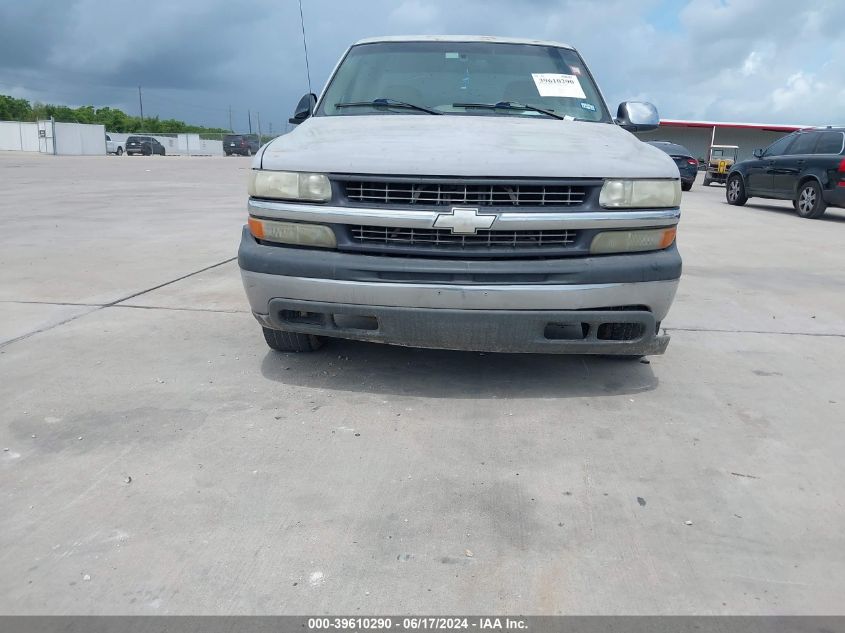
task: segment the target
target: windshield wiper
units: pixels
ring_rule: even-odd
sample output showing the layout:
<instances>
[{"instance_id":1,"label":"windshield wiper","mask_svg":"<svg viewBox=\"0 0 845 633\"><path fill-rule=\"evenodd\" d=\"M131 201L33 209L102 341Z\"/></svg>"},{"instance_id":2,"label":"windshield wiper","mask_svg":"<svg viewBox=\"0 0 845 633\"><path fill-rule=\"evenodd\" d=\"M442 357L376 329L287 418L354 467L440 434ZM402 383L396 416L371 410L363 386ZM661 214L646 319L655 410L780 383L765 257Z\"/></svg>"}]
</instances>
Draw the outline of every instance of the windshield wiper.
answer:
<instances>
[{"instance_id":1,"label":"windshield wiper","mask_svg":"<svg viewBox=\"0 0 845 633\"><path fill-rule=\"evenodd\" d=\"M366 106L373 107L398 107L410 109L440 116L442 112L425 107L389 98L379 98L372 101L336 103L335 108L356 107L362 107Z\"/></svg>"},{"instance_id":2,"label":"windshield wiper","mask_svg":"<svg viewBox=\"0 0 845 633\"><path fill-rule=\"evenodd\" d=\"M473 108L482 109L490 109L494 110L498 109L513 110L538 112L560 120L565 118L552 111L525 104L515 102L503 101L494 104L480 103L452 103L453 107Z\"/></svg>"}]
</instances>

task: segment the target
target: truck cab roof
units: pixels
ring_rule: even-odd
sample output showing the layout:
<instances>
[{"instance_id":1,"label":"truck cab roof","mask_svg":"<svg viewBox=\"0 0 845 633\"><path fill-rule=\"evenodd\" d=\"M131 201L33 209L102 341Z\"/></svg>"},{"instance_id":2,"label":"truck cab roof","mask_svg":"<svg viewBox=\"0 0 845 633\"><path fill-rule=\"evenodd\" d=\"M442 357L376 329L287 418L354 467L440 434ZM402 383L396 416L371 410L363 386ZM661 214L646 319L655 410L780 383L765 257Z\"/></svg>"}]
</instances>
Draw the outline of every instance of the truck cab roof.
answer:
<instances>
[{"instance_id":1,"label":"truck cab roof","mask_svg":"<svg viewBox=\"0 0 845 633\"><path fill-rule=\"evenodd\" d=\"M574 50L571 45L553 41L506 37L471 35L400 35L398 36L385 36L365 38L358 41L353 45L393 42L477 42L550 46Z\"/></svg>"}]
</instances>

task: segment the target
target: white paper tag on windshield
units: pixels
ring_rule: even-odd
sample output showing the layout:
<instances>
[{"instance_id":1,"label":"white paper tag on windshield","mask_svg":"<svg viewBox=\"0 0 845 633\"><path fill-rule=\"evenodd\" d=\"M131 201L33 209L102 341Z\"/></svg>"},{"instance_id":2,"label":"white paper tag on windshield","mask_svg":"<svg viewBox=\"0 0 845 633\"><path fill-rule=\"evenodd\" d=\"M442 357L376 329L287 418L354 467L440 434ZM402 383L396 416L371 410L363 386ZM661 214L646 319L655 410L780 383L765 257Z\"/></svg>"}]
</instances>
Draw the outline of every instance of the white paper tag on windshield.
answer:
<instances>
[{"instance_id":1,"label":"white paper tag on windshield","mask_svg":"<svg viewBox=\"0 0 845 633\"><path fill-rule=\"evenodd\" d=\"M536 86L540 96L577 98L585 100L586 96L576 75L565 74L543 73L532 73L532 77Z\"/></svg>"}]
</instances>

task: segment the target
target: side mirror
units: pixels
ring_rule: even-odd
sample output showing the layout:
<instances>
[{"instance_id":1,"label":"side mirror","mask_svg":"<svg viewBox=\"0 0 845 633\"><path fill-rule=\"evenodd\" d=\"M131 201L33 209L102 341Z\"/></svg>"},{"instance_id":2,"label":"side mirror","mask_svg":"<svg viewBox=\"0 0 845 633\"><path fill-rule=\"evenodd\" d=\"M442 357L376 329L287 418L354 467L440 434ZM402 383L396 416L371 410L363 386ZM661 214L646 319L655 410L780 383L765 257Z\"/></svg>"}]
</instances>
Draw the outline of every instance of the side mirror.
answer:
<instances>
[{"instance_id":1,"label":"side mirror","mask_svg":"<svg viewBox=\"0 0 845 633\"><path fill-rule=\"evenodd\" d=\"M659 124L659 117L658 112L655 106L647 102L627 101L620 103L618 108L616 122L625 129L631 132L640 132L652 130L657 128Z\"/></svg>"},{"instance_id":2,"label":"side mirror","mask_svg":"<svg viewBox=\"0 0 845 633\"><path fill-rule=\"evenodd\" d=\"M297 125L303 122L313 114L317 99L316 95L312 93L303 96L297 104L293 117L289 119L289 123Z\"/></svg>"},{"instance_id":3,"label":"side mirror","mask_svg":"<svg viewBox=\"0 0 845 633\"><path fill-rule=\"evenodd\" d=\"M763 157L764 150L762 149L754 149L753 151L753 155L754 157L759 159Z\"/></svg>"}]
</instances>

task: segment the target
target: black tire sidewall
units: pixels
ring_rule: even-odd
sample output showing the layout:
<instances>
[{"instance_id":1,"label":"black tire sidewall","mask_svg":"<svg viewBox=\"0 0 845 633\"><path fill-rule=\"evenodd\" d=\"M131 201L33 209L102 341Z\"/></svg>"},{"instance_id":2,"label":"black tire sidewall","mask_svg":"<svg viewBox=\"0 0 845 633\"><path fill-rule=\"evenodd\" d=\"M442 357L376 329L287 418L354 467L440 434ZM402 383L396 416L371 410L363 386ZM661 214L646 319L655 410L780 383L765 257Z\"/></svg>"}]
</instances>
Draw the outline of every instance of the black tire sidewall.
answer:
<instances>
[{"instance_id":1,"label":"black tire sidewall","mask_svg":"<svg viewBox=\"0 0 845 633\"><path fill-rule=\"evenodd\" d=\"M730 205L740 206L744 205L747 200L747 195L745 191L744 181L740 175L736 174L726 179L726 200ZM738 194L735 200L731 201L730 197L731 185L734 181L738 182Z\"/></svg>"},{"instance_id":2,"label":"black tire sidewall","mask_svg":"<svg viewBox=\"0 0 845 633\"><path fill-rule=\"evenodd\" d=\"M281 352L292 352L297 353L318 351L323 345L326 338L319 336L292 332L267 328L262 326L263 335L268 346L272 349Z\"/></svg>"},{"instance_id":3,"label":"black tire sidewall","mask_svg":"<svg viewBox=\"0 0 845 633\"><path fill-rule=\"evenodd\" d=\"M815 219L823 215L826 209L826 205L823 200L821 188L816 180L809 180L801 185L793 205L796 212L800 217L807 219ZM811 211L805 214L800 211L799 203L801 194L809 188L813 188L816 197L814 206Z\"/></svg>"}]
</instances>

